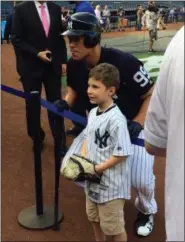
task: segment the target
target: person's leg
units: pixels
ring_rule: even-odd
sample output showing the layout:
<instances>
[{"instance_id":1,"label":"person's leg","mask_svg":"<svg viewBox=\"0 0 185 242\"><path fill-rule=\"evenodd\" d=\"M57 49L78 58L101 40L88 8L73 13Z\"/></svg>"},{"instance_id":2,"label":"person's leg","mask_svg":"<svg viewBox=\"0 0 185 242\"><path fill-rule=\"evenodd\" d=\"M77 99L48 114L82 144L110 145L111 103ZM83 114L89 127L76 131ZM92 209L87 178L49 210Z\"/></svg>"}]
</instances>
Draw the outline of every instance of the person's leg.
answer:
<instances>
[{"instance_id":1,"label":"person's leg","mask_svg":"<svg viewBox=\"0 0 185 242\"><path fill-rule=\"evenodd\" d=\"M108 32L109 28L108 22L108 18L106 18L105 21L105 31Z\"/></svg>"},{"instance_id":2,"label":"person's leg","mask_svg":"<svg viewBox=\"0 0 185 242\"><path fill-rule=\"evenodd\" d=\"M57 100L60 100L61 98L61 76L51 70L47 72L46 73L43 83L44 83L44 85L46 93L46 97L49 102L53 103ZM48 112L48 118L50 127L53 137L54 138L55 138L57 134L56 135L57 130L61 130L62 148L63 155L65 154L66 150L66 141L64 123L64 118L57 116L53 113L49 111ZM56 127L56 119L58 119L62 122L57 122L58 125L61 125L58 127Z\"/></svg>"},{"instance_id":3,"label":"person's leg","mask_svg":"<svg viewBox=\"0 0 185 242\"><path fill-rule=\"evenodd\" d=\"M114 241L127 241L127 236L125 228L124 213L123 211L124 209L125 200L123 199L116 199L106 203L100 204L98 204L98 208L100 221L100 226L102 230L106 236L108 240L110 239Z\"/></svg>"},{"instance_id":4,"label":"person's leg","mask_svg":"<svg viewBox=\"0 0 185 242\"><path fill-rule=\"evenodd\" d=\"M101 241L105 241L105 235L102 230L100 226L99 213L97 204L86 197L86 211L88 219L91 223L93 228L95 239L95 241L99 242Z\"/></svg>"},{"instance_id":5,"label":"person's leg","mask_svg":"<svg viewBox=\"0 0 185 242\"><path fill-rule=\"evenodd\" d=\"M22 83L25 94L30 94L30 92L34 91L38 91L40 96L41 93L42 83L41 77L40 79L29 78L25 78L21 77L21 83ZM33 111L32 104L27 100L25 101L26 105L26 112L27 128L27 132L29 137L33 139L34 134L33 133L33 127L32 116L33 118L32 109ZM45 134L41 127L40 126L41 139L44 140Z\"/></svg>"},{"instance_id":6,"label":"person's leg","mask_svg":"<svg viewBox=\"0 0 185 242\"><path fill-rule=\"evenodd\" d=\"M137 32L138 28L138 25L137 18L136 16L136 22L135 29Z\"/></svg>"},{"instance_id":7,"label":"person's leg","mask_svg":"<svg viewBox=\"0 0 185 242\"><path fill-rule=\"evenodd\" d=\"M154 43L152 35L152 30L149 30L149 52L152 52L153 50L153 43Z\"/></svg>"},{"instance_id":8,"label":"person's leg","mask_svg":"<svg viewBox=\"0 0 185 242\"><path fill-rule=\"evenodd\" d=\"M79 97L76 101L74 105L70 110L75 113L84 117L86 117L86 107L85 105L86 101ZM84 126L76 122L73 122L74 126L75 127L69 128L71 129L66 130L66 136L71 136L76 137L84 128Z\"/></svg>"},{"instance_id":9,"label":"person's leg","mask_svg":"<svg viewBox=\"0 0 185 242\"><path fill-rule=\"evenodd\" d=\"M109 24L109 20L107 16L106 21L106 31L109 32L110 27Z\"/></svg>"},{"instance_id":10,"label":"person's leg","mask_svg":"<svg viewBox=\"0 0 185 242\"><path fill-rule=\"evenodd\" d=\"M160 30L161 21L161 17L159 17L157 21L157 29Z\"/></svg>"},{"instance_id":11,"label":"person's leg","mask_svg":"<svg viewBox=\"0 0 185 242\"><path fill-rule=\"evenodd\" d=\"M120 31L121 19L119 16L118 21L118 31Z\"/></svg>"},{"instance_id":12,"label":"person's leg","mask_svg":"<svg viewBox=\"0 0 185 242\"><path fill-rule=\"evenodd\" d=\"M138 218L136 222L136 231L138 235L145 236L149 235L152 232L154 224L154 216L153 216L157 211L157 204L155 198L155 177L153 173L153 171L154 157L148 154L146 151L145 147L141 147L136 145L134 145L134 153L133 157L131 161L131 178L132 186L135 188L137 195L135 203L136 207L139 212L138 214ZM139 138L144 139L143 131L139 134Z\"/></svg>"},{"instance_id":13,"label":"person's leg","mask_svg":"<svg viewBox=\"0 0 185 242\"><path fill-rule=\"evenodd\" d=\"M121 21L121 30L124 31L125 31L124 26L124 18L122 18Z\"/></svg>"},{"instance_id":14,"label":"person's leg","mask_svg":"<svg viewBox=\"0 0 185 242\"><path fill-rule=\"evenodd\" d=\"M93 222L91 223L93 228L95 239L95 241L99 241L97 242L102 241L106 241L106 239L105 235L102 230L100 226L100 223L98 222Z\"/></svg>"},{"instance_id":15,"label":"person's leg","mask_svg":"<svg viewBox=\"0 0 185 242\"><path fill-rule=\"evenodd\" d=\"M163 17L161 17L161 25L164 31L165 28L166 29L164 22Z\"/></svg>"},{"instance_id":16,"label":"person's leg","mask_svg":"<svg viewBox=\"0 0 185 242\"><path fill-rule=\"evenodd\" d=\"M111 21L109 16L108 19L108 30L111 31Z\"/></svg>"},{"instance_id":17,"label":"person's leg","mask_svg":"<svg viewBox=\"0 0 185 242\"><path fill-rule=\"evenodd\" d=\"M139 31L141 31L142 26L141 21L141 17L139 20Z\"/></svg>"},{"instance_id":18,"label":"person's leg","mask_svg":"<svg viewBox=\"0 0 185 242\"><path fill-rule=\"evenodd\" d=\"M121 241L126 242L127 241L127 237L125 233L126 232L123 232L117 235L112 236L112 240L115 241Z\"/></svg>"}]
</instances>

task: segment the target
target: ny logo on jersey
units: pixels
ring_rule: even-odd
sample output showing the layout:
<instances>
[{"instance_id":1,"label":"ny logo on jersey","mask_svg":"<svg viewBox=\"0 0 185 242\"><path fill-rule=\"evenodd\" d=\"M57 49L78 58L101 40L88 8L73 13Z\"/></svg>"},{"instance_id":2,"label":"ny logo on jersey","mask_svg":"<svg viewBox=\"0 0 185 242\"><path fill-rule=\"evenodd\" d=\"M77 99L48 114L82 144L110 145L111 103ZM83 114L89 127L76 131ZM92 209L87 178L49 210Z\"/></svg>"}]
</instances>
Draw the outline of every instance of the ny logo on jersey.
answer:
<instances>
[{"instance_id":1,"label":"ny logo on jersey","mask_svg":"<svg viewBox=\"0 0 185 242\"><path fill-rule=\"evenodd\" d=\"M110 136L111 135L107 132L109 131L105 131L105 132L101 137L100 134L100 129L98 128L95 132L95 143L100 147L98 148L103 148L107 147L107 141Z\"/></svg>"}]
</instances>

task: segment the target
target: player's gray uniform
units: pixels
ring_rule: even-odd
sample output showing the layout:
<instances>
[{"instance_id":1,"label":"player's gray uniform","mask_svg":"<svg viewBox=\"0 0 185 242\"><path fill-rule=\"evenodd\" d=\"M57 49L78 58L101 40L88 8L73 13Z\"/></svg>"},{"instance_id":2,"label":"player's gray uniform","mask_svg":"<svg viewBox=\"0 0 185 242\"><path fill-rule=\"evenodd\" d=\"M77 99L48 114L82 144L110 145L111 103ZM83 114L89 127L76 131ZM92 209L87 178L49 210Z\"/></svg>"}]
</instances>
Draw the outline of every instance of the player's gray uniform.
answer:
<instances>
[{"instance_id":1,"label":"player's gray uniform","mask_svg":"<svg viewBox=\"0 0 185 242\"><path fill-rule=\"evenodd\" d=\"M153 169L154 157L150 155L146 152L145 147L141 147L136 145L133 145L134 153L129 159L130 160L129 165L130 163L130 177L128 180L128 188L129 190L130 184L130 182L135 189L137 194L136 203L136 208L144 214L155 214L157 211L157 205L154 196L155 177L153 174ZM79 153L81 149L83 140L85 139L85 131L86 129L83 130L77 138L75 138L71 146L63 160L62 166L65 166L67 161L71 155L75 153ZM143 130L138 137L144 139L143 132ZM78 183L78 185L83 186L84 184L82 183ZM124 143L124 137L123 135L122 140ZM97 122L97 118L96 121L94 122Z\"/></svg>"}]
</instances>

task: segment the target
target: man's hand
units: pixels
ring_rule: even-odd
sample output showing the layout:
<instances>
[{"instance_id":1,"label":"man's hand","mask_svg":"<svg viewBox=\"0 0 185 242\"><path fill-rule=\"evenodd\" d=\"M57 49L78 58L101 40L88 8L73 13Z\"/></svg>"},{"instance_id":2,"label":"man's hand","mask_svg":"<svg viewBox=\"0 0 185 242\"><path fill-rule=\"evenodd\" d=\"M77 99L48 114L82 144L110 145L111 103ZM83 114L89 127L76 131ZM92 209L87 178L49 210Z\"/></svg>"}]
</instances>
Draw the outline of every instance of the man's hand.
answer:
<instances>
[{"instance_id":1,"label":"man's hand","mask_svg":"<svg viewBox=\"0 0 185 242\"><path fill-rule=\"evenodd\" d=\"M57 108L58 112L63 112L65 110L69 110L70 109L68 103L64 100L58 100L54 102L54 104Z\"/></svg>"},{"instance_id":2,"label":"man's hand","mask_svg":"<svg viewBox=\"0 0 185 242\"><path fill-rule=\"evenodd\" d=\"M62 70L62 76L66 76L67 72L67 65L66 64L62 64L61 68L62 68L61 72Z\"/></svg>"},{"instance_id":3,"label":"man's hand","mask_svg":"<svg viewBox=\"0 0 185 242\"><path fill-rule=\"evenodd\" d=\"M39 52L37 56L43 61L47 62L51 62L51 56L50 58L47 56L51 55L51 51L47 50Z\"/></svg>"}]
</instances>

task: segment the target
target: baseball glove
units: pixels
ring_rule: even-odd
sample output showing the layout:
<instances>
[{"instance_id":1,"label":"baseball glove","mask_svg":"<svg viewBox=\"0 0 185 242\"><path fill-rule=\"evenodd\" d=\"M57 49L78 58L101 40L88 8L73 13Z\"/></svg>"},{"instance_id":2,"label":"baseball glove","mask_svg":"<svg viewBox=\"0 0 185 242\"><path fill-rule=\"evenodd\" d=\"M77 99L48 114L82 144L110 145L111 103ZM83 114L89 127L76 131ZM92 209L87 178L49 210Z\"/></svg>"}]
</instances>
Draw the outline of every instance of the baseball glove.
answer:
<instances>
[{"instance_id":1,"label":"baseball glove","mask_svg":"<svg viewBox=\"0 0 185 242\"><path fill-rule=\"evenodd\" d=\"M87 180L96 183L100 183L101 175L97 174L95 170L95 164L90 160L82 156L75 154L73 154L69 159L66 166L61 170L61 174L67 179L71 180L75 182L79 181L83 181Z\"/></svg>"}]
</instances>

